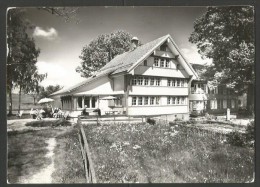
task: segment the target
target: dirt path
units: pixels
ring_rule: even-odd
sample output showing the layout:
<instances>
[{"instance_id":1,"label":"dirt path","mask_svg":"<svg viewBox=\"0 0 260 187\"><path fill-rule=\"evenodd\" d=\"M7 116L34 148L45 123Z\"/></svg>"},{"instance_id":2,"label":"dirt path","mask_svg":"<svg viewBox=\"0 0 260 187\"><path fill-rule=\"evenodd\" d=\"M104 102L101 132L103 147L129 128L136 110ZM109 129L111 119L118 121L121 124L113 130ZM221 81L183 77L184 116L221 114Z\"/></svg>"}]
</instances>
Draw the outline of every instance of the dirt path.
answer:
<instances>
[{"instance_id":1,"label":"dirt path","mask_svg":"<svg viewBox=\"0 0 260 187\"><path fill-rule=\"evenodd\" d=\"M47 184L48 183L52 183L52 178L51 176L55 169L54 166L54 152L53 152L56 145L56 140L55 138L51 138L46 141L46 142L48 145L47 147L48 151L46 155L45 156L51 159L51 164L48 166L42 169L37 173L36 173L33 175L28 179L22 178L20 179L20 183L35 184L43 183Z\"/></svg>"}]
</instances>

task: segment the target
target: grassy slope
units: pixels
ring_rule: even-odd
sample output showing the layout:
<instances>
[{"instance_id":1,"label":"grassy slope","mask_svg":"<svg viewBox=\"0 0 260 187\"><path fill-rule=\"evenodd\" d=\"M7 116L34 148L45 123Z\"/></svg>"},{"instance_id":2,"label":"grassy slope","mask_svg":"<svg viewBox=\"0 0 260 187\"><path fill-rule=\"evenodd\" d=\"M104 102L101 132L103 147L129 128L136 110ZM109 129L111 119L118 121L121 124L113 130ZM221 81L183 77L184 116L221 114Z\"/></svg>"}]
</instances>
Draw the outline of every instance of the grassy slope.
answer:
<instances>
[{"instance_id":1,"label":"grassy slope","mask_svg":"<svg viewBox=\"0 0 260 187\"><path fill-rule=\"evenodd\" d=\"M129 124L115 125L111 124L109 125L103 125L99 126L95 125L85 127L85 131L93 154L93 158L95 165L96 174L99 182L109 182L113 183L130 182L165 182L169 183L174 182L245 182L252 179L254 168L254 151L249 148L236 147L223 143L221 137L211 134L206 134L202 135L186 128L175 127L171 127L167 125L156 125L152 126L148 124L143 124L127 125ZM136 145L142 148L134 149Z\"/></svg>"}]
</instances>

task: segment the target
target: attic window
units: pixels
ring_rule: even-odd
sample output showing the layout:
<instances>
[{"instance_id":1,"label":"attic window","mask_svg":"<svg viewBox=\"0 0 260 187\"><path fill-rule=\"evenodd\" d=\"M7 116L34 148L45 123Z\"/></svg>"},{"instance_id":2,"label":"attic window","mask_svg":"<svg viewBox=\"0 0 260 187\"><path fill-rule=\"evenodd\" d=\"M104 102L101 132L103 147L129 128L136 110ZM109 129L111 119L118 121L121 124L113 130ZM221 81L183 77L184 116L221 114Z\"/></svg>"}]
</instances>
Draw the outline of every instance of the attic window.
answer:
<instances>
[{"instance_id":1,"label":"attic window","mask_svg":"<svg viewBox=\"0 0 260 187\"><path fill-rule=\"evenodd\" d=\"M166 51L166 45L161 45L160 47L160 51Z\"/></svg>"},{"instance_id":2,"label":"attic window","mask_svg":"<svg viewBox=\"0 0 260 187\"><path fill-rule=\"evenodd\" d=\"M147 60L144 60L144 66L147 66Z\"/></svg>"}]
</instances>

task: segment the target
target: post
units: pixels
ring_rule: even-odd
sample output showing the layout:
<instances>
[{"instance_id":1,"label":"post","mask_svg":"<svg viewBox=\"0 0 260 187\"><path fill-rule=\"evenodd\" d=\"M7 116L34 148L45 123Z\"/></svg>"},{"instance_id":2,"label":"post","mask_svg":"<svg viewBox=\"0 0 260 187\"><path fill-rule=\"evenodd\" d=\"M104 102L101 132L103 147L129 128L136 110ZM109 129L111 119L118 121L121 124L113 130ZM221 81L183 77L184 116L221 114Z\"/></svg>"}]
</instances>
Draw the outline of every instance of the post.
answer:
<instances>
[{"instance_id":1,"label":"post","mask_svg":"<svg viewBox=\"0 0 260 187\"><path fill-rule=\"evenodd\" d=\"M230 121L230 110L231 109L227 108L227 112L226 119L228 121Z\"/></svg>"}]
</instances>

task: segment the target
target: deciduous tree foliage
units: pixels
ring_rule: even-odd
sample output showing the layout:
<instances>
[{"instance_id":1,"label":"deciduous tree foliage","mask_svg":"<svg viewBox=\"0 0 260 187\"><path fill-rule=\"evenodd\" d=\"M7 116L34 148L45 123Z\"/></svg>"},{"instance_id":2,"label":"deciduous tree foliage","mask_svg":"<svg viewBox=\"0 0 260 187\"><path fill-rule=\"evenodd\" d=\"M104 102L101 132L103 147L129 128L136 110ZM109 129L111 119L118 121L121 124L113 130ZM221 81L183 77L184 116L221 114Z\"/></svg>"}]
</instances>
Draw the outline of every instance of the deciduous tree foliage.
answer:
<instances>
[{"instance_id":1,"label":"deciduous tree foliage","mask_svg":"<svg viewBox=\"0 0 260 187\"><path fill-rule=\"evenodd\" d=\"M132 36L128 33L124 31L116 31L110 34L103 34L99 36L83 48L80 56L81 62L81 66L80 66L76 68L76 72L81 73L82 78L83 77L88 77L92 76L95 72L101 68L107 63L111 60L117 55L121 54L129 50L131 45L131 40Z\"/></svg>"},{"instance_id":2,"label":"deciduous tree foliage","mask_svg":"<svg viewBox=\"0 0 260 187\"><path fill-rule=\"evenodd\" d=\"M43 98L47 97L46 98L50 96L50 94L51 94L63 88L61 87L63 86L57 85L50 85L46 87L47 88L41 87L39 89L39 99Z\"/></svg>"},{"instance_id":3,"label":"deciduous tree foliage","mask_svg":"<svg viewBox=\"0 0 260 187\"><path fill-rule=\"evenodd\" d=\"M37 60L40 50L36 48L34 40L28 35L26 31L31 28L31 25L25 21L24 17L24 11L21 9L12 9L8 11L7 30L7 44L8 48L7 61L7 90L9 97L10 101L9 108L9 114L12 114L12 91L15 87L19 87L19 108L20 110L21 91L28 92L32 91L38 84L41 81L46 77L46 75L38 73L36 65Z\"/></svg>"},{"instance_id":4,"label":"deciduous tree foliage","mask_svg":"<svg viewBox=\"0 0 260 187\"><path fill-rule=\"evenodd\" d=\"M243 92L247 92L248 100L248 107L253 106L254 96L255 75L254 74L255 50L254 43L255 39L254 34L254 12L253 7L247 6L238 6L234 7L208 7L206 12L198 19L194 22L194 30L190 36L189 41L196 44L202 57L205 57L213 59L213 64L208 67L206 72L202 75L209 80L214 80L216 84L225 84L233 88L238 93L242 94ZM253 107L250 108L252 111Z\"/></svg>"}]
</instances>

